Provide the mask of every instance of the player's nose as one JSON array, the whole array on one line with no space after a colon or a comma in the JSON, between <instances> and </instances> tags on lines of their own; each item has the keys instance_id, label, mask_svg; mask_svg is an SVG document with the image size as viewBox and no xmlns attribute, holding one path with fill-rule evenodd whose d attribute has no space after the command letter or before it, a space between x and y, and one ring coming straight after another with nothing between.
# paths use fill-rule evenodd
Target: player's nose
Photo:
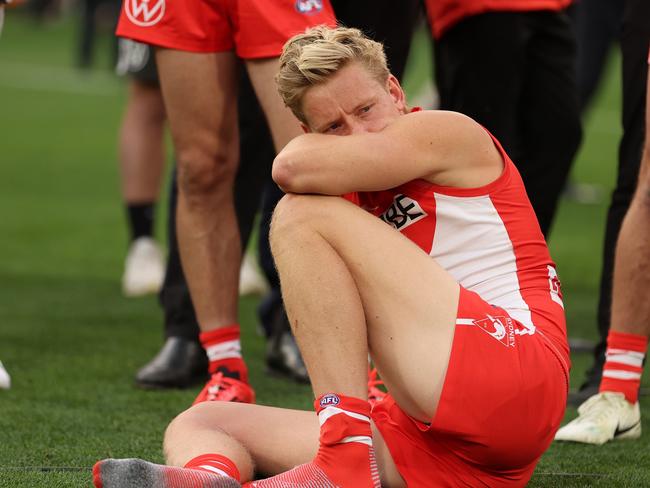
<instances>
[{"instance_id":1,"label":"player's nose","mask_svg":"<svg viewBox=\"0 0 650 488\"><path fill-rule=\"evenodd\" d=\"M368 132L368 128L366 126L362 121L352 119L348 124L348 128L349 132L351 135L364 133Z\"/></svg>"}]
</instances>

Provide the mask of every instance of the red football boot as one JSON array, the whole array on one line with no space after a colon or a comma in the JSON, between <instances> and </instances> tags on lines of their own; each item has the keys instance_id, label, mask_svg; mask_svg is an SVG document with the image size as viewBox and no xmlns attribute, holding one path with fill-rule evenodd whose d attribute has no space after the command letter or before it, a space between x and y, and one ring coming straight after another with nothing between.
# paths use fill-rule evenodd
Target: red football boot
<instances>
[{"instance_id":1,"label":"red football boot","mask_svg":"<svg viewBox=\"0 0 650 488\"><path fill-rule=\"evenodd\" d=\"M206 384L194 401L192 405L207 401L225 401L230 402L255 403L255 394L253 389L248 383L226 376L221 372L216 372Z\"/></svg>"}]
</instances>

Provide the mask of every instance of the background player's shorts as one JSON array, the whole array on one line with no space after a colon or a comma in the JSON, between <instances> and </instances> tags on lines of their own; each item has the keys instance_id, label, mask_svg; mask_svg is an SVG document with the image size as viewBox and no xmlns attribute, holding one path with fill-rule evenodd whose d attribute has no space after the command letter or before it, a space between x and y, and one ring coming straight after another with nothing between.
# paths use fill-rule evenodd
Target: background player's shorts
<instances>
[{"instance_id":1,"label":"background player's shorts","mask_svg":"<svg viewBox=\"0 0 650 488\"><path fill-rule=\"evenodd\" d=\"M120 76L128 76L139 81L151 84L158 84L159 81L153 48L149 45L128 39L120 38L118 41L118 58L116 66L116 73Z\"/></svg>"},{"instance_id":2,"label":"background player's shorts","mask_svg":"<svg viewBox=\"0 0 650 488\"><path fill-rule=\"evenodd\" d=\"M302 32L308 27L322 24L335 25L335 16L328 0L124 0L121 14L117 29L117 35L162 47L193 52L222 52L234 49L239 57L247 59L279 56L286 41L295 34Z\"/></svg>"},{"instance_id":3,"label":"background player's shorts","mask_svg":"<svg viewBox=\"0 0 650 488\"><path fill-rule=\"evenodd\" d=\"M524 486L531 476L539 458L551 442L564 414L568 387L568 363L557 347L538 330L532 334L500 308L489 305L476 294L461 287L456 328L447 372L437 411L430 425L418 422L403 412L390 396L374 408L372 416L388 447L399 471L409 487L508 486Z\"/></svg>"}]
</instances>

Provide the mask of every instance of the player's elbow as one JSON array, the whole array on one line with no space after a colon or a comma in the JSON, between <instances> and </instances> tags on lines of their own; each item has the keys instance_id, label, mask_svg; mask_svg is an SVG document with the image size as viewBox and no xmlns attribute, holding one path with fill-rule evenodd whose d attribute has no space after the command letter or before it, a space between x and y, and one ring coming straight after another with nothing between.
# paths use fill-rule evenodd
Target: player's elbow
<instances>
[{"instance_id":1,"label":"player's elbow","mask_svg":"<svg viewBox=\"0 0 650 488\"><path fill-rule=\"evenodd\" d=\"M290 155L288 155L282 152L275 159L272 168L272 177L275 183L286 193L300 193L298 179L298 173Z\"/></svg>"}]
</instances>

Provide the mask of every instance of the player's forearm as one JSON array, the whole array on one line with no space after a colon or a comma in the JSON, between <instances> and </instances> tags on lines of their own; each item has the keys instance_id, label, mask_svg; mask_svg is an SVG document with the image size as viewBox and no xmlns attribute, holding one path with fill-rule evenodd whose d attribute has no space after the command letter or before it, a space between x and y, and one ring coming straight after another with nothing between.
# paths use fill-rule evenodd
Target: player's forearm
<instances>
[{"instance_id":1,"label":"player's forearm","mask_svg":"<svg viewBox=\"0 0 650 488\"><path fill-rule=\"evenodd\" d=\"M341 137L316 134L307 134L298 137L291 141L277 156L273 165L273 179L285 192L300 193L313 193L339 195L347 191L345 182L349 179L350 169L340 151Z\"/></svg>"},{"instance_id":2,"label":"player's forearm","mask_svg":"<svg viewBox=\"0 0 650 488\"><path fill-rule=\"evenodd\" d=\"M380 132L343 136L308 134L300 136L291 141L275 159L273 167L273 179L285 191L296 193L315 193L329 195L340 195L355 191L373 191L391 188L426 174L430 170L422 159L418 159L418 152L409 141L402 140L399 135Z\"/></svg>"}]
</instances>

